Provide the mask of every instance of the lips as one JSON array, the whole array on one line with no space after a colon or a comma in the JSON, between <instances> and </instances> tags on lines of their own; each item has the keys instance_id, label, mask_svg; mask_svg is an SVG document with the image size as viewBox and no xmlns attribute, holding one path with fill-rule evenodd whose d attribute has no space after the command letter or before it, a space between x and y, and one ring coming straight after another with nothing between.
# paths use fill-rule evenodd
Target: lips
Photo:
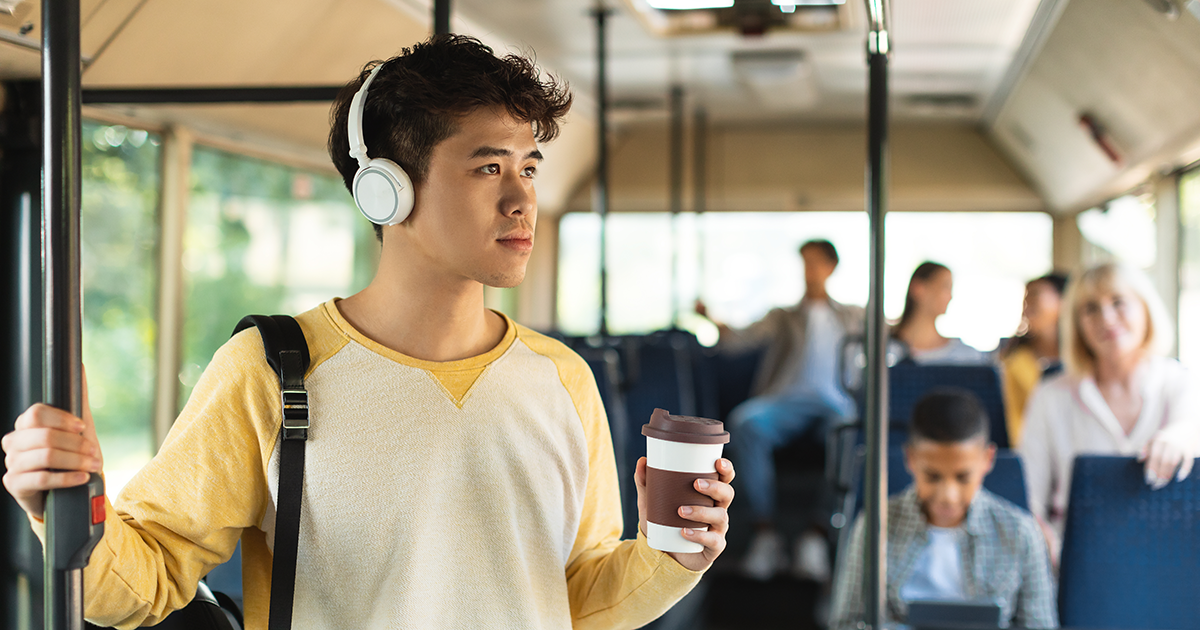
<instances>
[{"instance_id":1,"label":"lips","mask_svg":"<svg viewBox=\"0 0 1200 630\"><path fill-rule=\"evenodd\" d=\"M497 240L501 245L520 252L531 251L533 247L533 232L525 230L520 230L501 237Z\"/></svg>"}]
</instances>

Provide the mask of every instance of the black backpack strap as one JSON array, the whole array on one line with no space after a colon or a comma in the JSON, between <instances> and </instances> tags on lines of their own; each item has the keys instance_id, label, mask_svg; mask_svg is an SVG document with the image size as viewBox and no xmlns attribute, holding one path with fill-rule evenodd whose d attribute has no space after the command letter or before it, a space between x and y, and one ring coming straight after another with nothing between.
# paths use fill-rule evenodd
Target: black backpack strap
<instances>
[{"instance_id":1,"label":"black backpack strap","mask_svg":"<svg viewBox=\"0 0 1200 630\"><path fill-rule=\"evenodd\" d=\"M308 435L309 421L308 397L304 385L304 376L310 364L310 355L302 330L293 318L283 315L268 316L252 315L242 319L235 329L234 334L251 327L257 327L262 337L267 360L280 379L282 410L280 469L275 527L269 623L268 630L287 630L291 627L305 455L304 445Z\"/></svg>"}]
</instances>

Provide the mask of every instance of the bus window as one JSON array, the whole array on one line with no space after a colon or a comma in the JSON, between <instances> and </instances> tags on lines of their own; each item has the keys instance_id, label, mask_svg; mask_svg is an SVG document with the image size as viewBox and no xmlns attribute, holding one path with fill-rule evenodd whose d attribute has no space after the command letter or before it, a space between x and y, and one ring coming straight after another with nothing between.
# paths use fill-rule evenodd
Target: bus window
<instances>
[{"instance_id":1,"label":"bus window","mask_svg":"<svg viewBox=\"0 0 1200 630\"><path fill-rule=\"evenodd\" d=\"M184 242L185 296L180 401L181 408L214 352L224 343L241 317L248 314L299 313L314 307L331 295L346 296L366 286L377 264L378 245L371 224L362 220L340 177L304 171L280 164L197 145L192 158L192 184Z\"/></svg>"},{"instance_id":2,"label":"bus window","mask_svg":"<svg viewBox=\"0 0 1200 630\"><path fill-rule=\"evenodd\" d=\"M674 230L668 213L613 213L608 218L609 328L614 333L638 333L671 326L673 308L679 309L678 325L695 331L702 342L715 343L716 333L706 321L691 315L692 301L698 297L704 300L714 318L734 326L747 326L773 307L795 304L804 286L797 247L808 239L827 238L838 248L841 264L829 283L830 296L845 303L865 305L868 291L868 228L865 214L854 212L708 212L699 217L685 212L676 219ZM941 332L986 351L1014 333L1019 322L1024 282L1051 269L1052 219L1038 212L970 213L934 212L896 212L888 215L884 310L889 318L899 318L910 273L924 259L945 263L955 274L955 300L939 324ZM559 327L568 334L596 334L599 320L599 219L595 214L568 213L560 221L558 304ZM672 231L678 251L679 269L672 289Z\"/></svg>"},{"instance_id":3,"label":"bus window","mask_svg":"<svg viewBox=\"0 0 1200 630\"><path fill-rule=\"evenodd\" d=\"M156 321L158 226L157 206L160 183L159 165L160 143L158 136L145 131L84 121L81 129L82 193L81 216L83 307L83 359L85 366L96 366L88 374L89 401L105 457L106 480L113 495L149 460L155 447L152 428Z\"/></svg>"},{"instance_id":4,"label":"bus window","mask_svg":"<svg viewBox=\"0 0 1200 630\"><path fill-rule=\"evenodd\" d=\"M1179 333L1178 346L1180 359L1185 365L1200 366L1200 327L1195 324L1200 321L1200 168L1184 174L1180 180L1180 216L1182 225L1179 278L1180 288L1178 311L1179 323L1178 327Z\"/></svg>"}]
</instances>

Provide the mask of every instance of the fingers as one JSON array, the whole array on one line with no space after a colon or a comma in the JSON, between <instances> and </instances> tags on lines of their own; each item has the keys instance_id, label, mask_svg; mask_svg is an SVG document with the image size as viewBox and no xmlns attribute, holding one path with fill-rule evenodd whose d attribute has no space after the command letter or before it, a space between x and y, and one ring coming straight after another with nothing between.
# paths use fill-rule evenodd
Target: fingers
<instances>
[{"instance_id":1,"label":"fingers","mask_svg":"<svg viewBox=\"0 0 1200 630\"><path fill-rule=\"evenodd\" d=\"M24 507L32 495L41 495L44 491L78 486L88 482L91 473L78 471L58 472L42 470L17 475L10 471L3 476L4 486ZM39 509L34 516L41 516Z\"/></svg>"},{"instance_id":2,"label":"fingers","mask_svg":"<svg viewBox=\"0 0 1200 630\"><path fill-rule=\"evenodd\" d=\"M1185 456L1180 465L1176 478L1177 481L1183 481L1189 476L1194 464L1194 459L1190 457Z\"/></svg>"},{"instance_id":3,"label":"fingers","mask_svg":"<svg viewBox=\"0 0 1200 630\"><path fill-rule=\"evenodd\" d=\"M691 528L684 528L681 533L685 539L701 544L706 548L702 553L706 559L710 562L722 553L726 546L727 542L723 531L716 531L711 528L707 531L704 531Z\"/></svg>"},{"instance_id":4,"label":"fingers","mask_svg":"<svg viewBox=\"0 0 1200 630\"><path fill-rule=\"evenodd\" d=\"M18 417L14 430L0 439L0 443L5 453L6 472L2 483L27 513L40 518L44 507L44 491L76 486L86 483L91 472L99 472L103 466L94 431L89 429L84 421L62 410L42 404L35 404Z\"/></svg>"},{"instance_id":5,"label":"fingers","mask_svg":"<svg viewBox=\"0 0 1200 630\"><path fill-rule=\"evenodd\" d=\"M86 426L82 420L65 411L40 403L33 405L18 417L13 428L17 431L34 428L50 428L75 433L79 433L85 430Z\"/></svg>"},{"instance_id":6,"label":"fingers","mask_svg":"<svg viewBox=\"0 0 1200 630\"><path fill-rule=\"evenodd\" d=\"M645 490L646 480L647 457L640 457L636 464L634 479L636 488L639 490Z\"/></svg>"},{"instance_id":7,"label":"fingers","mask_svg":"<svg viewBox=\"0 0 1200 630\"><path fill-rule=\"evenodd\" d=\"M679 515L687 519L709 525L709 530L715 532L723 534L728 531L728 513L726 509L717 507L693 506L683 506L679 508Z\"/></svg>"},{"instance_id":8,"label":"fingers","mask_svg":"<svg viewBox=\"0 0 1200 630\"><path fill-rule=\"evenodd\" d=\"M1149 446L1145 463L1145 476L1146 482L1151 488L1156 490L1166 486L1176 474L1177 469L1181 470L1186 458L1181 450L1165 440L1154 440Z\"/></svg>"},{"instance_id":9,"label":"fingers","mask_svg":"<svg viewBox=\"0 0 1200 630\"><path fill-rule=\"evenodd\" d=\"M719 481L702 479L697 479L693 484L695 489L701 493L712 498L716 503L717 507L726 508L730 505L734 497L734 490L730 484Z\"/></svg>"},{"instance_id":10,"label":"fingers","mask_svg":"<svg viewBox=\"0 0 1200 630\"><path fill-rule=\"evenodd\" d=\"M715 466L718 473L720 481L728 484L732 482L735 476L734 466L730 460L722 458L717 461Z\"/></svg>"}]
</instances>

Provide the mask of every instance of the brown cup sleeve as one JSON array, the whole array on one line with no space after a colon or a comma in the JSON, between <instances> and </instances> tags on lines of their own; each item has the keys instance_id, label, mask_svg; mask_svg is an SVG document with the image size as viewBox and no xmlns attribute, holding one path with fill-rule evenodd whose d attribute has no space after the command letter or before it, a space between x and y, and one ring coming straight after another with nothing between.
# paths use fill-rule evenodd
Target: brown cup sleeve
<instances>
[{"instance_id":1,"label":"brown cup sleeve","mask_svg":"<svg viewBox=\"0 0 1200 630\"><path fill-rule=\"evenodd\" d=\"M718 480L718 473L687 473L670 471L646 467L647 521L660 525L674 527L706 528L709 524L688 520L678 515L678 508L685 505L692 506L713 507L716 501L694 489L695 479Z\"/></svg>"}]
</instances>

